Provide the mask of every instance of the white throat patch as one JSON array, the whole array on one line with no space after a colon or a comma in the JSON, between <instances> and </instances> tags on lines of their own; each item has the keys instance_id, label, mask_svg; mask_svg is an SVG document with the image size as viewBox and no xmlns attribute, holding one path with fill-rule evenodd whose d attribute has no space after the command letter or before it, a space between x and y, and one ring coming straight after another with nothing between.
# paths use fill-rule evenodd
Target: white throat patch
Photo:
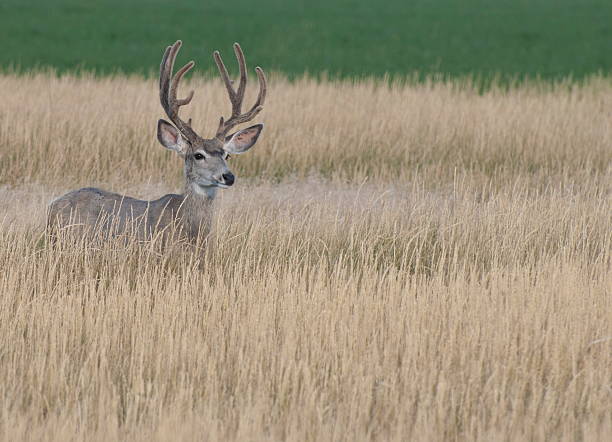
<instances>
[{"instance_id":1,"label":"white throat patch","mask_svg":"<svg viewBox=\"0 0 612 442\"><path fill-rule=\"evenodd\" d=\"M217 191L217 187L213 185L208 186L204 186L194 182L193 184L192 182L192 188L194 192L195 193L199 195L207 197L211 199L213 199L216 195Z\"/></svg>"}]
</instances>

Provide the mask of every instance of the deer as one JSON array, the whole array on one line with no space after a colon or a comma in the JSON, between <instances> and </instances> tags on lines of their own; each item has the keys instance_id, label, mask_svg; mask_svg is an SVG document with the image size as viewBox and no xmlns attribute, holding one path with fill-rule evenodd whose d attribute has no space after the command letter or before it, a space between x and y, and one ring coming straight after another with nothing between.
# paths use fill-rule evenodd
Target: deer
<instances>
[{"instance_id":1,"label":"deer","mask_svg":"<svg viewBox=\"0 0 612 442\"><path fill-rule=\"evenodd\" d=\"M153 201L142 200L92 187L88 187L72 191L52 201L48 209L48 226L53 232L65 228L93 228L110 235L133 232L141 239L150 238L172 226L176 227L188 241L194 242L210 233L212 225L213 205L218 189L226 189L235 184L235 176L230 170L227 162L231 155L243 154L253 147L262 132L263 124L256 124L230 134L231 130L237 126L251 121L262 111L266 96L267 87L266 76L259 66L255 68L259 84L259 91L255 103L243 114L242 109L247 83L247 69L244 54L239 44L235 42L233 46L239 67L239 83L236 90L218 50L213 52L213 57L228 94L231 105L231 115L226 120L222 115L214 138L203 138L194 131L191 118L185 122L179 115L179 109L190 103L194 95L193 89L184 99L176 98L180 80L195 66L193 59L173 75L175 60L183 42L179 40L165 49L160 66L159 91L161 105L170 122L160 118L157 125L157 137L162 146L184 158L184 189L182 194L167 194Z\"/></svg>"}]
</instances>

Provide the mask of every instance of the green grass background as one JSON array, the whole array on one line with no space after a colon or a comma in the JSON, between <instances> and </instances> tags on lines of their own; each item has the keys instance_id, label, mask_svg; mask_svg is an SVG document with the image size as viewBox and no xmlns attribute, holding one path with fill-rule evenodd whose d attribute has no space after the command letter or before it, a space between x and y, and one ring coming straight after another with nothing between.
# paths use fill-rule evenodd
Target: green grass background
<instances>
[{"instance_id":1,"label":"green grass background","mask_svg":"<svg viewBox=\"0 0 612 442\"><path fill-rule=\"evenodd\" d=\"M499 74L505 77L541 76L545 78L580 77L596 72L612 73L612 0L392 0L378 1L356 0L232 0L0 0L0 67L24 69L52 66L61 70L83 68L101 73L118 71L148 73L156 71L164 47L179 38L186 42L181 59L195 58L200 69L212 69L211 51L219 48L230 58L232 41L241 41L251 65L258 64L290 75L327 72L333 76L351 77L369 75L420 73L441 73L457 76L471 74L487 78Z\"/></svg>"}]
</instances>

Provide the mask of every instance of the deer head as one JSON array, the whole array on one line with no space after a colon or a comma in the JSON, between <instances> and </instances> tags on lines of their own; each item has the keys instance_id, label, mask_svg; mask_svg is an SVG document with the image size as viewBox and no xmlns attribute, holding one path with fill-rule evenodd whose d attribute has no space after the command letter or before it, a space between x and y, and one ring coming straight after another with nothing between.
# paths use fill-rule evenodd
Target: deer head
<instances>
[{"instance_id":1,"label":"deer head","mask_svg":"<svg viewBox=\"0 0 612 442\"><path fill-rule=\"evenodd\" d=\"M176 152L184 158L186 182L195 190L204 192L215 187L226 188L235 183L235 177L228 167L227 160L231 154L242 154L251 148L257 140L263 128L263 124L257 124L230 134L230 130L240 124L251 121L263 108L266 92L266 79L261 67L256 68L260 88L256 102L247 112L241 113L247 82L247 70L244 55L238 43L234 43L234 50L239 63L240 79L237 91L233 87L229 75L218 51L214 52L213 56L228 93L232 108L231 115L226 121L222 116L214 138L207 139L201 137L191 128L191 119L186 122L179 117L179 108L190 103L194 95L192 90L185 99L177 99L177 91L180 80L195 64L192 60L184 66L172 77L173 68L176 57L182 44L180 40L165 50L160 67L160 102L171 123L161 118L158 122L158 139L163 146Z\"/></svg>"}]
</instances>

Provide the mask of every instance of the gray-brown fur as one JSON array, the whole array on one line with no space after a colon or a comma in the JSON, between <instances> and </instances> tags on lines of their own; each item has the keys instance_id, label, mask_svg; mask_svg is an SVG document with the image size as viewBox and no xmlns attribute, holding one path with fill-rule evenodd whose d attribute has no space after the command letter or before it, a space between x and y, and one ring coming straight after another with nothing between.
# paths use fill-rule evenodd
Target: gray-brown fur
<instances>
[{"instance_id":1,"label":"gray-brown fur","mask_svg":"<svg viewBox=\"0 0 612 442\"><path fill-rule=\"evenodd\" d=\"M213 203L218 188L226 188L233 185L235 179L226 162L230 154L243 154L255 144L263 128L261 123L227 136L229 129L254 118L262 109L266 93L266 81L262 69L256 68L261 88L255 104L245 115L240 113L246 85L246 65L242 51L236 42L234 46L240 69L240 83L237 93L233 90L227 72L216 50L214 57L227 88L232 107L232 115L225 123L223 117L214 138L206 139L199 136L191 127L191 119L186 122L179 117L179 108L189 103L193 97L193 91L184 99L177 99L178 85L182 77L195 65L191 61L172 76L174 62L182 43L178 41L165 50L160 67L160 103L174 125L164 120L158 120L158 139L163 146L178 153L184 160L185 190L182 195L170 194L153 201L146 201L94 188L84 188L70 192L52 202L48 212L48 224L51 228L74 227L80 228L96 227L104 232L133 232L140 238L149 238L161 230L174 227L189 239L194 240L210 231Z\"/></svg>"},{"instance_id":2,"label":"gray-brown fur","mask_svg":"<svg viewBox=\"0 0 612 442\"><path fill-rule=\"evenodd\" d=\"M49 226L52 230L56 224L64 227L68 226L82 230L92 226L102 231L131 232L141 239L148 239L162 227L169 226L178 221L178 226L185 229L184 234L190 237L197 235L199 228L206 230L210 227L210 216L213 199L209 198L203 201L197 201L193 198L188 198L184 195L168 194L156 200L148 201L141 200L95 188L83 188L69 193L57 199L50 204L48 215Z\"/></svg>"}]
</instances>

